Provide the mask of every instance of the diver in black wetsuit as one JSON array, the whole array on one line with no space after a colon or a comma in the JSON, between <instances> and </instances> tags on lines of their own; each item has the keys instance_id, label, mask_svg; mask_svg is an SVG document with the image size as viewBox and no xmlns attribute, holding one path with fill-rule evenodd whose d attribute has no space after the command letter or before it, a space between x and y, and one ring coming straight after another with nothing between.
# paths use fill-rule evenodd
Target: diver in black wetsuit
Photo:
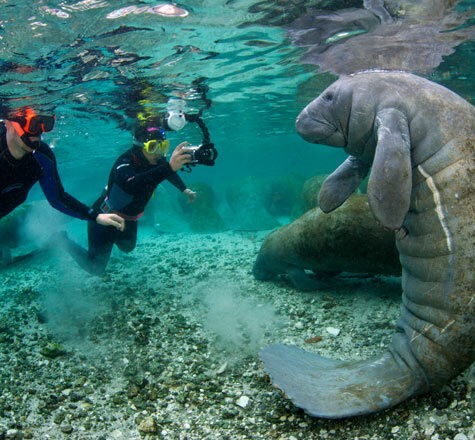
<instances>
[{"instance_id":1,"label":"diver in black wetsuit","mask_svg":"<svg viewBox=\"0 0 475 440\"><path fill-rule=\"evenodd\" d=\"M100 275L106 268L114 243L124 252L130 252L135 248L137 235L137 220L141 217L146 206L158 185L166 179L187 196L191 203L195 198L196 193L187 187L176 172L191 161L190 149L186 148L187 142L180 143L172 154L169 163L165 158L169 148L169 142L166 138L164 129L157 124L158 120L149 119L143 122L138 123L134 133L134 146L119 157L112 167L106 189L94 204L94 208L104 213L116 213L125 220L125 231L118 231L98 225L92 222L88 222L88 252L65 235L64 242L66 249L83 269L94 275Z\"/></svg>"},{"instance_id":2,"label":"diver in black wetsuit","mask_svg":"<svg viewBox=\"0 0 475 440\"><path fill-rule=\"evenodd\" d=\"M113 226L119 230L124 229L124 220L116 214L109 214L101 213L97 208L90 208L65 192L58 174L54 153L48 145L40 140L42 133L52 130L54 125L54 116L37 115L31 108L26 107L8 115L4 121L0 123L0 219L6 215L24 202L30 190L35 183L39 182L48 201L54 208L68 215L81 219L93 221L108 228Z\"/></svg>"}]
</instances>

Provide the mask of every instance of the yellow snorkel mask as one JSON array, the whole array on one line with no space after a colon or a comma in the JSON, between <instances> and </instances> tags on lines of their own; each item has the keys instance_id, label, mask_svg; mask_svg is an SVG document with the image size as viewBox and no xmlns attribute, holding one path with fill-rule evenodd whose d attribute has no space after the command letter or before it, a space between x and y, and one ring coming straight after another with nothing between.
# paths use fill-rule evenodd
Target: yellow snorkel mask
<instances>
[{"instance_id":1,"label":"yellow snorkel mask","mask_svg":"<svg viewBox=\"0 0 475 440\"><path fill-rule=\"evenodd\" d=\"M170 144L166 137L165 131L159 124L154 124L154 120L148 120L145 124L141 123L136 127L134 134L134 145L144 148L144 151L149 154L161 154L162 156L166 156L169 150Z\"/></svg>"},{"instance_id":2,"label":"yellow snorkel mask","mask_svg":"<svg viewBox=\"0 0 475 440\"><path fill-rule=\"evenodd\" d=\"M170 144L169 140L164 140L152 139L143 143L143 147L146 152L150 154L155 154L159 153L163 156L167 155L169 150Z\"/></svg>"}]
</instances>

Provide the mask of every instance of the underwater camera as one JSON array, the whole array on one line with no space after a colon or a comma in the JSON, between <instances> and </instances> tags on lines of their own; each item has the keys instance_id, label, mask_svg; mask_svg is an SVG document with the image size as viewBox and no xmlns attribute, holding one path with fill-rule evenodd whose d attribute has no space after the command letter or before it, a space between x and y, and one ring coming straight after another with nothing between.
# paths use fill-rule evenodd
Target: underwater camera
<instances>
[{"instance_id":1,"label":"underwater camera","mask_svg":"<svg viewBox=\"0 0 475 440\"><path fill-rule=\"evenodd\" d=\"M205 143L198 146L189 146L191 156L191 160L190 165L194 166L195 165L200 164L209 166L213 166L218 155L218 153L213 143Z\"/></svg>"}]
</instances>

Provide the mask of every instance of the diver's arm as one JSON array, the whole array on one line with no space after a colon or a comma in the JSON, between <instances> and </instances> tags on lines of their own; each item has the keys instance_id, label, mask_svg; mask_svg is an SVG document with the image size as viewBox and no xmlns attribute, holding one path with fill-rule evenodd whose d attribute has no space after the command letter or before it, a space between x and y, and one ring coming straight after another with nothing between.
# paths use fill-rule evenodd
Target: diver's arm
<instances>
[{"instance_id":1,"label":"diver's arm","mask_svg":"<svg viewBox=\"0 0 475 440\"><path fill-rule=\"evenodd\" d=\"M175 172L174 172L169 176L168 175L167 180L181 192L183 192L187 188L184 182L179 175Z\"/></svg>"},{"instance_id":2,"label":"diver's arm","mask_svg":"<svg viewBox=\"0 0 475 440\"><path fill-rule=\"evenodd\" d=\"M157 185L174 173L169 164L164 160L158 163L147 170L142 172L136 172L130 162L128 161L118 165L115 170L115 180L123 190L131 194L134 193L141 188L147 186L155 186Z\"/></svg>"},{"instance_id":3,"label":"diver's arm","mask_svg":"<svg viewBox=\"0 0 475 440\"><path fill-rule=\"evenodd\" d=\"M57 168L55 156L50 148L45 144L41 144L43 145L32 153L42 168L43 174L39 181L43 191L50 205L61 212L76 218L86 220L96 220L99 211L87 206L69 194L65 191L60 179Z\"/></svg>"},{"instance_id":4,"label":"diver's arm","mask_svg":"<svg viewBox=\"0 0 475 440\"><path fill-rule=\"evenodd\" d=\"M183 142L175 148L168 163L163 157L158 160L157 164L145 171L136 173L131 163L131 158L128 158L122 162L116 165L115 173L116 181L124 191L131 193L135 192L145 185L152 185L156 186L164 180L175 174L177 178L181 180L176 174L176 171L191 161L190 150L186 148L187 142ZM178 181L172 177L172 184L174 180L179 185ZM183 190L187 188L183 183ZM178 189L182 188L179 186Z\"/></svg>"}]
</instances>

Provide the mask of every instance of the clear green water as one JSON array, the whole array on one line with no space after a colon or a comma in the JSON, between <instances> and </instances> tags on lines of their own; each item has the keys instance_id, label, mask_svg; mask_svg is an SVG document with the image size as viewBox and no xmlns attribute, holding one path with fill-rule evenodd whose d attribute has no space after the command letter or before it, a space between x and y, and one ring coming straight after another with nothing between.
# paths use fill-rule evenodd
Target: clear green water
<instances>
[{"instance_id":1,"label":"clear green water","mask_svg":"<svg viewBox=\"0 0 475 440\"><path fill-rule=\"evenodd\" d=\"M66 255L40 256L0 272L0 439L6 428L34 432L29 438L67 438L60 426L64 407L75 416L73 439L140 438L135 421L148 412L157 415L164 438L225 439L310 438L430 438L455 438L456 433L473 433L473 399L468 398L471 389L462 379L436 395L410 401L403 409L355 421L329 422L307 417L271 387L263 376L256 352L259 345L285 340L297 343L323 333L326 339L314 349L329 357L367 358L388 344L399 312L400 281L367 280L342 282L324 294L299 294L286 283L265 283L254 280L250 270L267 231L198 235L157 233L144 225L139 231L139 244L132 254L114 253L105 277L88 277ZM56 128L43 138L54 147L65 189L85 203L92 203L105 185L113 161L132 144L126 118L136 104L129 94L144 82L152 86L145 108L163 111L167 97L183 97L192 112L204 108L203 116L220 156L215 167L198 166L182 177L190 186L202 181L215 189L219 212L228 211L224 221L233 220L226 205L226 189L243 186L252 175L270 184L295 172L307 177L332 171L346 156L339 150L307 144L294 131L294 120L303 107L337 77L299 61L305 49L293 46L283 27L312 5L334 10L351 7L362 8L363 1L332 0L188 0L178 4L190 12L186 18L171 18L143 12L112 19L107 15L134 4L138 9L157 4L149 1L0 1L0 107L28 105L57 115ZM474 42L469 40L455 47L436 68L419 73L474 101ZM152 221L189 232L185 213L175 209L177 193L171 188L170 196L151 199L159 214ZM42 211L28 237L37 237L39 224L42 233L65 228L83 245L87 240L85 222L73 221L65 226ZM149 373L150 387L160 389L159 397L148 398L153 408L140 406L128 391L138 378ZM78 401L69 398L72 389L82 391L83 379L91 390L92 409L74 408ZM198 144L201 133L191 124L181 132L168 134L173 146L184 139ZM201 97L189 92L197 78L204 78L212 104L207 110ZM247 389L252 397L250 410L235 418L234 400ZM52 343L62 343L70 354L49 361L41 351ZM473 23L474 0L459 1L457 9L468 14L466 29ZM342 337L333 340L324 332L328 325L342 327ZM356 30L345 39L328 37L337 44L365 35ZM45 198L37 185L30 194L30 200ZM245 362L234 367L229 356L237 356L240 363L245 354ZM224 347L216 344L215 335L224 335ZM245 330L257 339L239 340ZM259 333L261 322L268 325L265 335ZM407 0L398 3L415 4L432 2ZM171 420L168 402L177 408ZM80 401L90 405L86 395ZM232 221L223 229L233 229ZM61 402L51 402L59 394Z\"/></svg>"},{"instance_id":2,"label":"clear green water","mask_svg":"<svg viewBox=\"0 0 475 440\"><path fill-rule=\"evenodd\" d=\"M226 185L230 179L250 175L275 177L292 170L307 176L333 170L343 156L342 152L319 148L305 143L295 133L293 126L298 111L336 77L329 74L318 74L315 66L300 64L299 59L303 50L292 45L281 25L300 15L306 6L323 5L330 10L345 7L362 7L359 1L337 2L271 2L208 0L192 0L178 4L190 12L186 18L171 18L143 12L112 19L106 17L115 11L135 5L138 9L158 4L150 1L139 2L86 0L78 2L40 2L5 1L0 3L0 61L3 66L0 94L2 106L27 104L56 113L58 121L55 130L44 139L54 145L64 183L70 192L85 200L93 199L105 181L114 158L130 146L130 134L122 125L128 121L125 114L135 104L126 96L140 83L147 82L153 88L146 106L160 111L168 97L184 96L191 111L203 108L204 104L200 97L189 93L193 81L202 77L209 88L208 96L213 105L204 112L204 118L221 156L214 168L197 167L186 181L205 181L213 185ZM473 94L473 69L470 59L473 52L473 41L462 45L429 75L467 97ZM200 142L200 132L189 125L185 130L169 135L173 145L184 139L193 143ZM473 2L465 1L458 8L470 10ZM42 196L37 190L31 198Z\"/></svg>"},{"instance_id":3,"label":"clear green water","mask_svg":"<svg viewBox=\"0 0 475 440\"><path fill-rule=\"evenodd\" d=\"M54 111L58 119L55 130L44 139L54 144L65 186L72 193L83 198L95 197L99 188L103 186L114 158L130 146L130 133L119 126L130 103L124 98L137 83L145 81L154 87L148 108L164 109L164 97L186 96L189 110L204 108L204 103L189 94L191 83L199 77L205 77L213 104L203 115L221 156L214 169L195 169L188 181L205 180L213 184L230 177L254 174L275 174L290 167L308 173L322 166L321 161L309 155L301 160L309 147L294 134L293 121L305 102L296 98L297 88L314 72L298 63L299 50L291 46L280 28L254 25L240 28L241 23L257 19L260 15L247 12L252 2L189 1L184 5L191 13L184 19L163 17L153 14L132 14L116 19L106 19L107 13L135 3L127 2L63 2L56 8L69 17L52 15L52 2L0 3L0 56L2 61L17 65L3 74L0 92L4 105L32 104L47 111ZM200 133L194 126L169 136L174 145L185 138L194 144L200 141ZM108 36L122 26L141 29ZM136 62L127 62L132 57L139 58Z\"/></svg>"}]
</instances>

